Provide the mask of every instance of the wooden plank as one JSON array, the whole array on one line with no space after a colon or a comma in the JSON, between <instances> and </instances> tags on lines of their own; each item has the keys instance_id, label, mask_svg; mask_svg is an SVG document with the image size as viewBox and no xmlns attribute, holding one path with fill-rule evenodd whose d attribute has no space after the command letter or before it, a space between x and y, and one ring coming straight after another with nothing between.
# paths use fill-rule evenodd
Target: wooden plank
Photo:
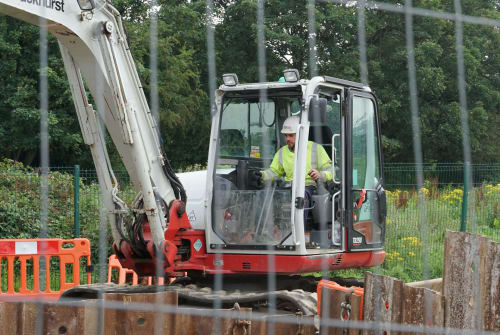
<instances>
[{"instance_id":1,"label":"wooden plank","mask_svg":"<svg viewBox=\"0 0 500 335\"><path fill-rule=\"evenodd\" d=\"M487 263L485 267L487 269L491 269L485 275L484 281L485 287L485 302L484 306L485 308L483 313L484 317L484 330L495 331L500 331L500 243L496 243L491 241L488 249L488 253L485 260Z\"/></svg>"},{"instance_id":2,"label":"wooden plank","mask_svg":"<svg viewBox=\"0 0 500 335\"><path fill-rule=\"evenodd\" d=\"M97 302L92 300L88 301L83 301L80 306L48 305L44 306L44 311L43 334L53 335L66 334L87 334L92 335L98 333L98 315Z\"/></svg>"},{"instance_id":3,"label":"wooden plank","mask_svg":"<svg viewBox=\"0 0 500 335\"><path fill-rule=\"evenodd\" d=\"M252 321L252 335L312 335L317 334L317 328L314 324L314 316L312 315L305 316L299 315L270 315L262 318L262 321Z\"/></svg>"},{"instance_id":4,"label":"wooden plank","mask_svg":"<svg viewBox=\"0 0 500 335\"><path fill-rule=\"evenodd\" d=\"M444 296L437 292L426 288L420 287L420 288L403 285L403 292L402 317L402 324L417 325L421 326L425 325L435 327L444 327L444 311L445 301ZM400 334L415 334L413 333L405 333Z\"/></svg>"},{"instance_id":5,"label":"wooden plank","mask_svg":"<svg viewBox=\"0 0 500 335\"><path fill-rule=\"evenodd\" d=\"M442 285L443 279L441 278L434 278L436 279L431 279L422 281L407 283L406 285L413 287L423 287L437 292L442 293Z\"/></svg>"},{"instance_id":6,"label":"wooden plank","mask_svg":"<svg viewBox=\"0 0 500 335\"><path fill-rule=\"evenodd\" d=\"M0 329L6 334L18 334L18 305L21 303L13 302L0 302Z\"/></svg>"},{"instance_id":7,"label":"wooden plank","mask_svg":"<svg viewBox=\"0 0 500 335\"><path fill-rule=\"evenodd\" d=\"M217 318L211 315L203 315L214 311L207 309L179 308L175 316L175 335L199 335L212 334L235 335L252 334L252 325L250 321L242 320L238 318L235 310L214 310L216 311L226 313L228 315L222 318ZM248 308L241 308L240 312L250 313L252 309Z\"/></svg>"},{"instance_id":8,"label":"wooden plank","mask_svg":"<svg viewBox=\"0 0 500 335\"><path fill-rule=\"evenodd\" d=\"M497 321L490 321L492 315L499 312L490 313L485 310L486 304L497 294L490 291L496 291L491 282L492 274L497 271L492 268L491 251L493 249L491 240L485 237L468 233L460 233L447 231L445 238L443 284L443 293L446 298L445 319L445 326L451 328L480 330L485 329L485 315L489 314L487 323L494 325Z\"/></svg>"},{"instance_id":9,"label":"wooden plank","mask_svg":"<svg viewBox=\"0 0 500 335\"><path fill-rule=\"evenodd\" d=\"M10 334L27 335L36 334L36 323L38 314L43 312L43 306L32 302L2 302L0 305L0 326L2 331L0 333L5 334Z\"/></svg>"},{"instance_id":10,"label":"wooden plank","mask_svg":"<svg viewBox=\"0 0 500 335\"><path fill-rule=\"evenodd\" d=\"M341 312L344 317L344 319L357 321L362 320L361 311L362 298L351 293L330 289L327 287L323 287L321 294L322 308L320 320L341 320ZM356 335L360 334L360 330L356 329L349 329L344 332L345 328L331 327L321 327L320 332L321 335L342 335L346 334L351 335ZM346 302L349 304L351 309L349 317L345 319L346 313L345 309L342 309L342 303Z\"/></svg>"},{"instance_id":11,"label":"wooden plank","mask_svg":"<svg viewBox=\"0 0 500 335\"><path fill-rule=\"evenodd\" d=\"M166 292L133 294L111 293L104 294L104 301L116 301L123 302L124 307L130 307L130 309L105 309L104 314L104 334L108 335L141 334L174 334L175 322L175 315L171 314L133 309L133 304L143 304L172 305L177 306L178 300L177 292L164 291Z\"/></svg>"},{"instance_id":12,"label":"wooden plank","mask_svg":"<svg viewBox=\"0 0 500 335\"><path fill-rule=\"evenodd\" d=\"M385 323L402 323L402 306L403 282L394 278L367 272L365 274L364 293L363 320ZM382 332L387 335L396 334L388 329L383 329ZM375 334L375 331L371 330L363 330L361 334Z\"/></svg>"}]
</instances>

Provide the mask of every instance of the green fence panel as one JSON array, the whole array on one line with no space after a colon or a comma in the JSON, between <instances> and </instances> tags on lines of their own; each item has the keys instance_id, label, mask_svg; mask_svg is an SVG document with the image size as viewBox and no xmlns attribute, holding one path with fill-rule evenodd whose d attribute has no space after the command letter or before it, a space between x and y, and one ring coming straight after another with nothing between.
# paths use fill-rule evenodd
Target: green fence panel
<instances>
[{"instance_id":1,"label":"green fence panel","mask_svg":"<svg viewBox=\"0 0 500 335\"><path fill-rule=\"evenodd\" d=\"M424 164L422 168L425 176L425 187L421 190L425 195L425 227L419 220L421 206L416 188L416 166L412 164L385 164L384 168L388 210L386 244L387 257L380 270L407 280L424 279L424 249L428 254L428 266L431 277L441 276L444 234L447 229L459 230L461 223L463 188L463 164ZM96 265L100 218L100 196L96 170L80 169L79 196L75 196L75 167L55 167L50 169L49 178L49 214L48 237L73 238L76 230L77 214L80 219L80 236L90 238ZM14 164L0 164L0 238L27 238L39 236L40 212L40 171L35 168L28 168ZM467 231L482 234L500 242L500 164L471 164L474 186L468 196ZM119 196L129 204L134 200L135 192L125 171L114 171L120 186ZM78 215L75 207L79 207Z\"/></svg>"}]
</instances>

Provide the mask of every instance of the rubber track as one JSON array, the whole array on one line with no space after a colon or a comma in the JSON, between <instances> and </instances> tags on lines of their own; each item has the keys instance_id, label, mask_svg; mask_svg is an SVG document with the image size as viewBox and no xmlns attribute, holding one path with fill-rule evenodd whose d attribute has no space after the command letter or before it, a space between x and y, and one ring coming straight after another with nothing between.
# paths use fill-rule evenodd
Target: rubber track
<instances>
[{"instance_id":1,"label":"rubber track","mask_svg":"<svg viewBox=\"0 0 500 335\"><path fill-rule=\"evenodd\" d=\"M239 292L213 291L208 287L200 288L193 284L185 286L136 286L109 284L94 284L90 285L83 285L72 288L66 291L62 294L61 299L97 299L104 293L121 293L125 294L146 293L153 293L163 291L177 291L179 300L183 305L200 306L213 306L217 302L221 308L232 308L236 302L243 307L252 307L254 308L267 305L269 300L275 300L277 311L285 311L289 313L293 313L300 312L304 315L317 315L317 297L316 293L307 292L301 289L291 290L282 290L270 292Z\"/></svg>"}]
</instances>

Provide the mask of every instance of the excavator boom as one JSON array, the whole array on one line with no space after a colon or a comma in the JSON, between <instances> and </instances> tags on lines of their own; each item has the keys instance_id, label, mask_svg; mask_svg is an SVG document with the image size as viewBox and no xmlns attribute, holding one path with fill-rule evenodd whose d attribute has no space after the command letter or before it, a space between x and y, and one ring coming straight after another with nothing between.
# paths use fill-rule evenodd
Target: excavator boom
<instances>
[{"instance_id":1,"label":"excavator boom","mask_svg":"<svg viewBox=\"0 0 500 335\"><path fill-rule=\"evenodd\" d=\"M160 248L164 240L165 218L170 203L183 195L182 187L171 170L160 145L158 125L149 108L124 33L120 15L108 1L80 0L18 0L0 0L0 13L8 15L39 26L55 36L58 41L65 67L84 141L90 148L101 186L105 212L112 229L115 250L120 250L120 245L126 238L125 229L122 217L129 210L123 201L118 198L118 184L112 170L106 148L101 120L105 125L129 174L131 182L139 194L131 209L136 216L148 221L155 247ZM97 106L89 104L86 88L90 91Z\"/></svg>"}]
</instances>

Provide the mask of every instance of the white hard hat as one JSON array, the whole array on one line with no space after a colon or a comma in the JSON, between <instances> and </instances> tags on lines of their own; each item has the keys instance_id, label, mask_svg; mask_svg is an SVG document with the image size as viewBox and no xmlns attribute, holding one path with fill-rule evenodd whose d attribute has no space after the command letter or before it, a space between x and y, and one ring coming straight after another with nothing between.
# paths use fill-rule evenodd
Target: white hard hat
<instances>
[{"instance_id":1,"label":"white hard hat","mask_svg":"<svg viewBox=\"0 0 500 335\"><path fill-rule=\"evenodd\" d=\"M283 129L282 127L281 133L286 134L293 134L297 132L298 127L300 123L300 119L299 116L291 116L287 118L283 124Z\"/></svg>"}]
</instances>

